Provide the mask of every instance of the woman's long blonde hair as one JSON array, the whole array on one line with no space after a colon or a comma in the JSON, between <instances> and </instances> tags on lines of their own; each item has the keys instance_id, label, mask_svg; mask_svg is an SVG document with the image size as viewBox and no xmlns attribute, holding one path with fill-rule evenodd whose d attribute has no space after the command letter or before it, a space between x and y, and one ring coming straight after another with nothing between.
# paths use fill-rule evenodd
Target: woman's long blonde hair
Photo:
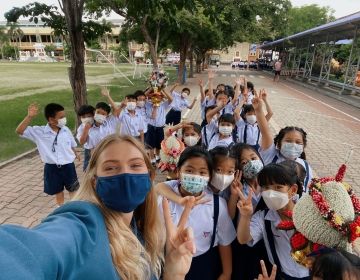
<instances>
[{"instance_id":1,"label":"woman's long blonde hair","mask_svg":"<svg viewBox=\"0 0 360 280\"><path fill-rule=\"evenodd\" d=\"M110 144L122 142L127 142L137 148L143 155L148 169L151 176L155 174L150 161L142 145L134 138L127 136L121 136L117 134L113 134L102 140L93 152L89 165L79 189L73 199L89 201L99 206L102 212L104 217L109 239L112 258L114 265L121 279L128 280L138 280L149 279L153 273L159 278L163 263L164 236L159 217L156 194L152 186L145 200L134 212L134 215L138 229L144 240L144 247L140 242L131 229L122 219L121 214L106 207L97 196L95 189L95 179L99 156Z\"/></svg>"}]
</instances>

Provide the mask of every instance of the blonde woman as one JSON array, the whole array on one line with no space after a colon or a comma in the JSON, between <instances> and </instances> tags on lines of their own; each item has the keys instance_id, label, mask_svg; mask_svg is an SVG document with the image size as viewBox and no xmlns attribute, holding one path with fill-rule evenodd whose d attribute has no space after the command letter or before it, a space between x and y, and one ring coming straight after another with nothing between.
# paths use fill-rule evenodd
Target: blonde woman
<instances>
[{"instance_id":1,"label":"blonde woman","mask_svg":"<svg viewBox=\"0 0 360 280\"><path fill-rule=\"evenodd\" d=\"M172 224L167 201L163 201L163 205L166 230L166 252L164 258L164 231L158 215L156 195L151 182L154 177L152 166L140 142L130 137L110 135L101 142L94 151L81 186L73 200L53 212L38 226L33 229L7 225L0 227L0 263L1 279L120 279L128 280L137 279L158 279L163 271L163 280L184 279L189 268L195 248L191 228L184 228L194 200L190 197L177 228Z\"/></svg>"}]
</instances>

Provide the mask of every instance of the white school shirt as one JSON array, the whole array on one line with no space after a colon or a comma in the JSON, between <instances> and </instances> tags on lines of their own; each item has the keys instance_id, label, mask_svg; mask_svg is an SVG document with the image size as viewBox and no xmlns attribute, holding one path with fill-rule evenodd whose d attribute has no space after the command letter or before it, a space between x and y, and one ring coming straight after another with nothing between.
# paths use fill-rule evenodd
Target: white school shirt
<instances>
[{"instance_id":1,"label":"white school shirt","mask_svg":"<svg viewBox=\"0 0 360 280\"><path fill-rule=\"evenodd\" d=\"M144 133L148 132L147 131L148 117L147 117L145 105L143 106L145 107L139 107L137 106L135 110L136 110L136 112L142 116L144 124Z\"/></svg>"},{"instance_id":2,"label":"white school shirt","mask_svg":"<svg viewBox=\"0 0 360 280\"><path fill-rule=\"evenodd\" d=\"M231 101L229 101L225 106L224 108L219 111L220 115L227 114L233 114L234 110L234 106L233 106Z\"/></svg>"},{"instance_id":3,"label":"white school shirt","mask_svg":"<svg viewBox=\"0 0 360 280\"><path fill-rule=\"evenodd\" d=\"M100 132L99 130L100 138L101 140L107 136L115 133L119 130L120 126L120 121L118 116L113 115L109 115L106 119L100 126Z\"/></svg>"},{"instance_id":4,"label":"white school shirt","mask_svg":"<svg viewBox=\"0 0 360 280\"><path fill-rule=\"evenodd\" d=\"M135 115L130 114L126 108L121 114L120 117L119 115L121 125L120 128L120 134L123 135L129 135L135 137L141 136L140 135L140 131L144 132L144 123L143 118L140 114L135 111Z\"/></svg>"},{"instance_id":5,"label":"white school shirt","mask_svg":"<svg viewBox=\"0 0 360 280\"><path fill-rule=\"evenodd\" d=\"M280 223L281 219L277 212L273 210L269 210L265 217L265 211L259 211L254 214L251 219L250 226L250 233L252 240L247 244L251 247L255 245L259 241L263 239L264 241L268 256L271 263L275 264L270 248L269 242L266 233L264 220L270 220L273 234L276 251L280 262L282 267L282 271L288 275L294 277L300 278L309 276L309 270L301 265L295 262L291 256L291 250L290 239L294 233L294 230L285 231L276 229L276 226Z\"/></svg>"},{"instance_id":6,"label":"white school shirt","mask_svg":"<svg viewBox=\"0 0 360 280\"><path fill-rule=\"evenodd\" d=\"M187 98L183 98L181 94L182 93L180 93L173 91L172 94L173 100L170 105L170 109L171 108L176 111L181 111L189 107L190 106L189 102Z\"/></svg>"},{"instance_id":7,"label":"white school shirt","mask_svg":"<svg viewBox=\"0 0 360 280\"><path fill-rule=\"evenodd\" d=\"M29 140L35 143L39 152L42 162L50 164L54 164L63 165L68 164L74 162L75 158L75 154L72 148L76 148L77 144L69 128L65 126L66 127L61 128L58 134L57 139L57 145L55 145L55 152L52 151L54 141L56 137L57 133L48 124L44 126L28 126L25 130L21 137Z\"/></svg>"},{"instance_id":8,"label":"white school shirt","mask_svg":"<svg viewBox=\"0 0 360 280\"><path fill-rule=\"evenodd\" d=\"M210 100L208 96L206 96L204 100L200 105L201 109L201 115L202 119L205 119L206 117L205 113L205 109L210 106L215 105L215 98L211 99Z\"/></svg>"},{"instance_id":9,"label":"white school shirt","mask_svg":"<svg viewBox=\"0 0 360 280\"><path fill-rule=\"evenodd\" d=\"M148 120L148 124L157 127L163 127L165 126L166 118L166 114L170 106L170 102L169 101L165 101L161 103L157 110L157 114L155 119L152 119L151 117L153 108L153 104L149 101L147 101L145 107Z\"/></svg>"},{"instance_id":10,"label":"white school shirt","mask_svg":"<svg viewBox=\"0 0 360 280\"><path fill-rule=\"evenodd\" d=\"M227 147L234 143L233 138L233 136L231 135L225 138L221 139L220 138L220 133L216 133L211 139L208 139L209 143L208 148L208 150L210 150L218 146Z\"/></svg>"},{"instance_id":11,"label":"white school shirt","mask_svg":"<svg viewBox=\"0 0 360 280\"><path fill-rule=\"evenodd\" d=\"M237 123L237 133L238 141L241 143L246 143L244 142L245 128L246 128L247 135L246 144L253 145L257 145L255 144L262 142L260 141L261 137L261 134L257 123L256 123L252 125L248 123L241 118ZM258 135L259 136L259 140L257 143Z\"/></svg>"},{"instance_id":12,"label":"white school shirt","mask_svg":"<svg viewBox=\"0 0 360 280\"><path fill-rule=\"evenodd\" d=\"M246 99L244 103L245 104L249 105L252 104L252 100L253 100L255 96L253 95L251 91L249 91L249 92ZM240 94L235 104L235 108L237 106L243 101L244 97L242 94Z\"/></svg>"},{"instance_id":13,"label":"white school shirt","mask_svg":"<svg viewBox=\"0 0 360 280\"><path fill-rule=\"evenodd\" d=\"M95 123L94 123L88 132L88 136L86 141L83 146L86 149L94 149L98 144L104 137L101 134L101 124L100 126L96 126ZM78 129L76 138L80 141L81 136L83 133L84 128L84 124L81 124Z\"/></svg>"},{"instance_id":14,"label":"white school shirt","mask_svg":"<svg viewBox=\"0 0 360 280\"><path fill-rule=\"evenodd\" d=\"M199 256L207 252L210 248L214 223L213 224L214 209L213 193L206 188L204 198L210 200L207 203L198 205L191 210L188 220L187 225L193 229L196 251L194 257ZM236 237L236 231L229 215L226 202L223 198L219 197L219 213L214 247L218 245L229 246ZM169 206L172 219L174 224L177 225L179 221L184 208L182 205L169 201ZM166 185L173 190L176 194L180 195L178 188L180 183L179 180L174 180L165 182ZM163 197L159 197L159 206L161 213L162 211L161 202Z\"/></svg>"},{"instance_id":15,"label":"white school shirt","mask_svg":"<svg viewBox=\"0 0 360 280\"><path fill-rule=\"evenodd\" d=\"M285 157L281 155L280 151L275 147L274 142L267 150L263 150L260 146L259 153L265 165L272 163L273 159L277 156L277 159L275 163L280 163L286 160L286 158ZM313 177L313 172L311 167L309 163L308 164L309 170L309 174L305 174L308 176L308 183L310 183ZM306 171L306 166L304 160L298 157L295 161L301 164L305 169ZM304 191L308 192L308 190L307 186L304 186Z\"/></svg>"}]
</instances>

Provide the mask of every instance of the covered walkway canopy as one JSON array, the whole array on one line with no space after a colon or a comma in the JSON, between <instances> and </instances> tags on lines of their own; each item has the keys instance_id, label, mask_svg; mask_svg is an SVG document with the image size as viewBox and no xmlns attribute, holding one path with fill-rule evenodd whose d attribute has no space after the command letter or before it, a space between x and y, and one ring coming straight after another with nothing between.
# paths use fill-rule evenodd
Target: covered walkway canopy
<instances>
[{"instance_id":1,"label":"covered walkway canopy","mask_svg":"<svg viewBox=\"0 0 360 280\"><path fill-rule=\"evenodd\" d=\"M303 78L309 81L316 81L327 86L332 86L340 88L340 93L345 93L345 89L354 92L360 92L360 76L359 72L360 54L360 10L359 12L340 18L334 21L302 32L271 42L265 43L259 47L264 50L270 50L279 52L287 73L298 78ZM335 67L332 63L334 51L339 47L338 45L345 42L351 45L349 56L346 62L342 65ZM337 74L335 79L333 74L335 71Z\"/></svg>"}]
</instances>

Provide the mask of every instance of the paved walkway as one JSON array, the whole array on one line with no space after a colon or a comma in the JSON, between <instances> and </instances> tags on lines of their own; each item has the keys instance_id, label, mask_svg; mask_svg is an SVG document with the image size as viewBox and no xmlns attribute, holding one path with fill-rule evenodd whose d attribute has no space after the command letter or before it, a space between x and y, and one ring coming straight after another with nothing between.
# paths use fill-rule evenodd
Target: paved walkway
<instances>
[{"instance_id":1,"label":"paved walkway","mask_svg":"<svg viewBox=\"0 0 360 280\"><path fill-rule=\"evenodd\" d=\"M296 85L287 82L273 83L271 77L264 73L247 71L236 72L223 68L219 70L215 83L222 83L233 84L236 75L243 74L254 83L257 89L263 88L267 89L274 114L270 126L273 132L277 132L282 127L289 125L296 125L304 128L308 135L308 145L306 152L310 163L316 173L320 176L327 176L335 174L339 166L345 159L350 150L353 149L353 155L348 164L346 180L353 185L356 192L360 194L360 144L360 110L353 110L351 106L342 104L337 101ZM11 163L0 169L0 223L7 223L18 224L29 227L36 225L55 208L55 198L43 194L43 165L38 155L36 154ZM197 78L201 78L206 82L206 74L201 74L195 79L190 79L187 85L191 90L191 98L198 94ZM187 121L199 121L200 117L199 102L186 116ZM76 162L78 173L81 181L82 170L80 162ZM164 175L159 174L157 181L164 181Z\"/></svg>"}]
</instances>

